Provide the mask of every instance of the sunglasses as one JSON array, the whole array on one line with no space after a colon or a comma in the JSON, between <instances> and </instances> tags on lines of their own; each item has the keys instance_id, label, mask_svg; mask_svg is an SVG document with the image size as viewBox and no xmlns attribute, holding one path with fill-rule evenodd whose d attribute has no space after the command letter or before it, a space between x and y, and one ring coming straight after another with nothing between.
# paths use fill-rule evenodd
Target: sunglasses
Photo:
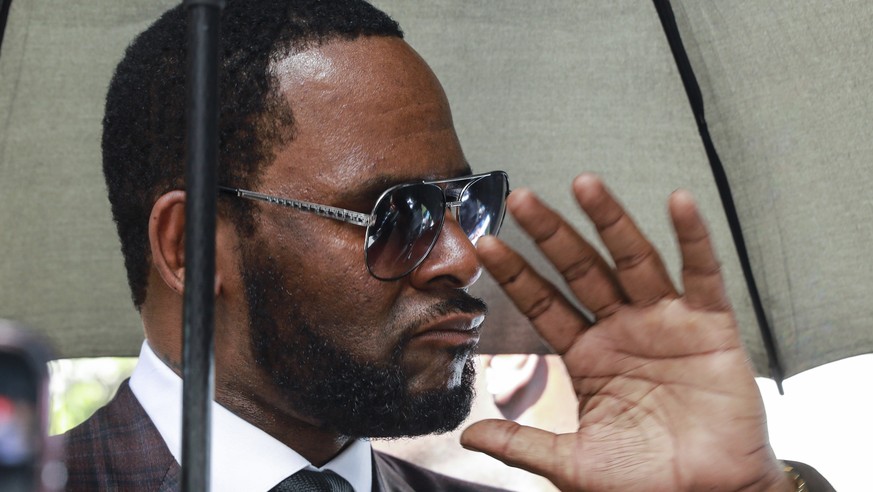
<instances>
[{"instance_id":1,"label":"sunglasses","mask_svg":"<svg viewBox=\"0 0 873 492\"><path fill-rule=\"evenodd\" d=\"M324 205L272 196L246 190L220 186L219 192L249 199L263 201L366 227L366 234L364 248L366 265L371 275L380 280L395 280L406 276L421 264L433 249L444 223L447 209L452 210L459 225L474 246L483 235L497 235L504 219L506 199L510 191L507 174L501 170L487 173L447 179L399 184L391 187L380 195L370 214Z\"/></svg>"}]
</instances>

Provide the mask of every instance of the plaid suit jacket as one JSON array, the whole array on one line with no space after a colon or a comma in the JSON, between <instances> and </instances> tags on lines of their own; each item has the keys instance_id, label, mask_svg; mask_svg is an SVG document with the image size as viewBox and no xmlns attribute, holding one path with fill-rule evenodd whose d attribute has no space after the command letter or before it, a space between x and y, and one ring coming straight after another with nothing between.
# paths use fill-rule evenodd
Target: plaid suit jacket
<instances>
[{"instance_id":1,"label":"plaid suit jacket","mask_svg":"<svg viewBox=\"0 0 873 492\"><path fill-rule=\"evenodd\" d=\"M125 381L112 401L83 423L64 435L68 475L67 492L116 491L179 491L181 468L169 451L159 433ZM432 472L407 462L379 452L374 452L373 490L383 492L446 491L497 491L498 489L459 480Z\"/></svg>"},{"instance_id":2,"label":"plaid suit jacket","mask_svg":"<svg viewBox=\"0 0 873 492\"><path fill-rule=\"evenodd\" d=\"M179 491L180 467L168 450L162 438L125 381L112 401L79 426L65 434L68 475L67 491ZM463 481L435 473L383 453L374 452L374 491L383 492L445 491L496 491L501 490ZM808 489L813 492L834 490L830 483L813 468L799 462L787 462L794 466L807 481Z\"/></svg>"},{"instance_id":3,"label":"plaid suit jacket","mask_svg":"<svg viewBox=\"0 0 873 492\"><path fill-rule=\"evenodd\" d=\"M168 491L179 490L181 468L170 452L156 428L143 409L125 381L121 386L112 401L80 425L65 434L65 457L68 475L67 492L104 491Z\"/></svg>"}]
</instances>

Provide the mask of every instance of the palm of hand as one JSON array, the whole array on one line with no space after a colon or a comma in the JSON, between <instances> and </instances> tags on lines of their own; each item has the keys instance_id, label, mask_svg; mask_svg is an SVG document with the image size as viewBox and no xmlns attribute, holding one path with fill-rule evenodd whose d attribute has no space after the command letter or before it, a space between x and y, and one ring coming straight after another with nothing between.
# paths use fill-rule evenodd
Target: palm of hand
<instances>
[{"instance_id":1,"label":"palm of hand","mask_svg":"<svg viewBox=\"0 0 873 492\"><path fill-rule=\"evenodd\" d=\"M557 435L503 421L488 421L471 426L462 437L462 444L547 477L562 490L728 490L777 488L785 483L767 440L763 409L723 286L706 231L688 195L672 199L671 210L683 258L684 296L677 294L656 252L598 180L586 176L576 181L576 195L612 255L617 268L610 267L592 247L555 214L525 191L510 204L510 210L564 277L578 301L595 314L596 322L591 322L512 250L492 237L479 244L483 263L547 342L562 356L579 399L579 430L574 434Z\"/></svg>"},{"instance_id":2,"label":"palm of hand","mask_svg":"<svg viewBox=\"0 0 873 492\"><path fill-rule=\"evenodd\" d=\"M567 451L561 469L578 471L568 482L582 484L585 490L609 489L686 490L728 483L739 472L722 467L731 455L749 456L765 448L766 444L762 430L763 409L755 399L756 389L729 312L707 313L689 309L681 300L665 300L643 308L627 307L593 326L568 350L564 359L579 399L579 433L557 437ZM762 440L752 441L743 436L758 435ZM740 430L741 425L751 428Z\"/></svg>"}]
</instances>

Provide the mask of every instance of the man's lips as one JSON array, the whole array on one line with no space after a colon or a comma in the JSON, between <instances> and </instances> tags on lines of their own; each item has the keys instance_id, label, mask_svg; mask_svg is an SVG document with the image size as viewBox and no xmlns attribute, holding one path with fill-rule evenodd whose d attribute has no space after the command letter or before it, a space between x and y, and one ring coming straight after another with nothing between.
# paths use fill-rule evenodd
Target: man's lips
<instances>
[{"instance_id":1,"label":"man's lips","mask_svg":"<svg viewBox=\"0 0 873 492\"><path fill-rule=\"evenodd\" d=\"M479 340L479 327L484 320L485 315L481 313L454 313L440 318L434 322L425 325L418 329L410 341L415 342L448 346L456 346L474 344Z\"/></svg>"}]
</instances>

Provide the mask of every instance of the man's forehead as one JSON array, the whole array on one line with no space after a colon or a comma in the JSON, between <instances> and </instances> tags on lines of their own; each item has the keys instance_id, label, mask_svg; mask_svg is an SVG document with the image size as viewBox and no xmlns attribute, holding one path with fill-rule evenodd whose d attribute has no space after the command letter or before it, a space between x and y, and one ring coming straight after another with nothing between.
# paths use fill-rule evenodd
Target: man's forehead
<instances>
[{"instance_id":1,"label":"man's forehead","mask_svg":"<svg viewBox=\"0 0 873 492\"><path fill-rule=\"evenodd\" d=\"M310 45L301 49L290 51L287 55L276 58L271 64L269 70L277 80L281 92L296 91L302 88L319 88L344 82L351 82L357 84L395 82L411 83L418 86L440 85L424 60L402 38L383 36L362 36L354 39L338 38Z\"/></svg>"},{"instance_id":2,"label":"man's forehead","mask_svg":"<svg viewBox=\"0 0 873 492\"><path fill-rule=\"evenodd\" d=\"M295 89L298 84L320 80L332 77L339 68L334 62L334 59L321 49L308 49L286 56L274 61L269 68L270 72L277 80L280 93Z\"/></svg>"},{"instance_id":3,"label":"man's forehead","mask_svg":"<svg viewBox=\"0 0 873 492\"><path fill-rule=\"evenodd\" d=\"M291 191L306 193L306 187L337 190L360 188L386 189L397 183L459 176L470 172L453 127L447 100L437 79L421 58L402 39L385 37L365 37L354 40L337 40L296 52L274 62L272 68L282 97L290 104L294 121L294 133L291 143L277 154L270 185L286 180L299 182L286 188Z\"/></svg>"}]
</instances>

